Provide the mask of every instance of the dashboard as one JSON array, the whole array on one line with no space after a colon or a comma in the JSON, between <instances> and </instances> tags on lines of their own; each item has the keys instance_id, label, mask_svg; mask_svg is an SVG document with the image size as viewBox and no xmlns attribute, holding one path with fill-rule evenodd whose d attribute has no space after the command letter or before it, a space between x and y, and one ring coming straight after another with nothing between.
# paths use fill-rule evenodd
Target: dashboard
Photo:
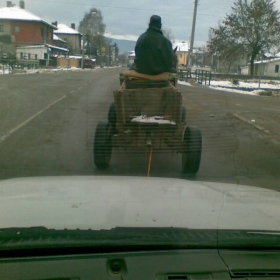
<instances>
[{"instance_id":1,"label":"dashboard","mask_svg":"<svg viewBox=\"0 0 280 280\"><path fill-rule=\"evenodd\" d=\"M261 251L215 250L211 249L199 250L194 250L143 251L137 252L108 253L67 255L59 255L42 257L22 257L4 258L0 259L0 280L10 279L17 280L69 280L110 279L146 279L169 280L202 279L271 279L275 280L280 279L280 252L276 251Z\"/></svg>"}]
</instances>

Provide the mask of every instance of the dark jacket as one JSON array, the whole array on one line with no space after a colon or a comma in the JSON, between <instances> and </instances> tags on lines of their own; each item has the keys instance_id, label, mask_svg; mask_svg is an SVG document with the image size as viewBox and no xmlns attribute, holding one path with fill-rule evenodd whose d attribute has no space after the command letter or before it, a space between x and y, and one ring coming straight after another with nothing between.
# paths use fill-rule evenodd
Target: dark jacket
<instances>
[{"instance_id":1,"label":"dark jacket","mask_svg":"<svg viewBox=\"0 0 280 280\"><path fill-rule=\"evenodd\" d=\"M154 28L148 28L147 31L140 36L137 41L135 49L135 53L136 57L134 66L136 71L140 73L152 75L156 75L165 72L172 72L172 68L174 69L175 54L173 53L172 46L171 42L164 36L161 30Z\"/></svg>"}]
</instances>

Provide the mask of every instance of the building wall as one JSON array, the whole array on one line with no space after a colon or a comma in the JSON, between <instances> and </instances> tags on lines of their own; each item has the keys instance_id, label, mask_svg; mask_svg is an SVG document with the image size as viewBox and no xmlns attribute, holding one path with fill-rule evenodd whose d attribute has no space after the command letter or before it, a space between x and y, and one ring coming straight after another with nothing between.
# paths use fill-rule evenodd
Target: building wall
<instances>
[{"instance_id":1,"label":"building wall","mask_svg":"<svg viewBox=\"0 0 280 280\"><path fill-rule=\"evenodd\" d=\"M179 69L180 67L181 66L186 66L187 60L187 56L188 56L187 52L185 52L177 51L176 54L178 62L177 65Z\"/></svg>"},{"instance_id":2,"label":"building wall","mask_svg":"<svg viewBox=\"0 0 280 280\"><path fill-rule=\"evenodd\" d=\"M0 30L0 36L6 34L11 34L11 28L10 21L8 21L0 20L0 26L2 26L2 30Z\"/></svg>"},{"instance_id":3,"label":"building wall","mask_svg":"<svg viewBox=\"0 0 280 280\"><path fill-rule=\"evenodd\" d=\"M47 52L47 48L22 48L18 47L16 50L16 57L17 59L35 59L35 55L36 55L38 60L40 59L44 59ZM28 58L28 53L32 57ZM23 58L21 56L21 52L23 56Z\"/></svg>"},{"instance_id":4,"label":"building wall","mask_svg":"<svg viewBox=\"0 0 280 280\"><path fill-rule=\"evenodd\" d=\"M241 74L244 75L249 75L249 67L247 66L243 66L245 67L241 67Z\"/></svg>"},{"instance_id":5,"label":"building wall","mask_svg":"<svg viewBox=\"0 0 280 280\"><path fill-rule=\"evenodd\" d=\"M53 29L47 25L39 22L17 21L11 21L10 25L11 27L11 35L14 36L16 45L17 44L32 44L47 43L52 44L53 34Z\"/></svg>"},{"instance_id":6,"label":"building wall","mask_svg":"<svg viewBox=\"0 0 280 280\"><path fill-rule=\"evenodd\" d=\"M270 77L276 77L280 78L280 59L278 60L272 61L265 63L260 63L254 64L255 71L255 75L258 76L258 75ZM249 73L249 66L245 67L242 67L241 70L241 74L246 75L250 74Z\"/></svg>"},{"instance_id":7,"label":"building wall","mask_svg":"<svg viewBox=\"0 0 280 280\"><path fill-rule=\"evenodd\" d=\"M59 40L54 40L53 43L53 45L59 47L63 48L67 47L67 43Z\"/></svg>"},{"instance_id":8,"label":"building wall","mask_svg":"<svg viewBox=\"0 0 280 280\"><path fill-rule=\"evenodd\" d=\"M80 54L81 52L81 35L77 34L72 34L54 33L63 40L67 42L67 46L72 54Z\"/></svg>"},{"instance_id":9,"label":"building wall","mask_svg":"<svg viewBox=\"0 0 280 280\"><path fill-rule=\"evenodd\" d=\"M280 77L280 60L276 60L276 61L271 62L267 64L265 74L266 76L275 77Z\"/></svg>"},{"instance_id":10,"label":"building wall","mask_svg":"<svg viewBox=\"0 0 280 280\"><path fill-rule=\"evenodd\" d=\"M5 58L8 56L7 58L13 58L15 54L15 48L14 43L11 42L11 37L10 33L11 33L10 23L11 22L7 21L0 20L0 59Z\"/></svg>"}]
</instances>

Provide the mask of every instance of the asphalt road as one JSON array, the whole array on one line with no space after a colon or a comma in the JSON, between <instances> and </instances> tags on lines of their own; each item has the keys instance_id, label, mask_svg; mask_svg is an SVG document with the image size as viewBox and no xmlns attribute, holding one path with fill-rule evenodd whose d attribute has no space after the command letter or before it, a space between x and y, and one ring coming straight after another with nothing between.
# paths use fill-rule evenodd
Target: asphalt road
<instances>
[{"instance_id":1,"label":"asphalt road","mask_svg":"<svg viewBox=\"0 0 280 280\"><path fill-rule=\"evenodd\" d=\"M113 100L112 92L119 87L118 74L126 69L121 67L112 69L104 69L86 70L82 72L66 72L47 74L17 75L0 75L0 179L31 176L84 175L114 175L147 176L148 152L141 152L137 153L121 150L113 150L110 168L106 170L97 170L93 163L92 150L95 128L98 121L107 119L108 108ZM203 138L203 148L201 166L199 171L194 177L185 177L181 171L181 154L155 153L153 156L150 176L162 177L185 178L190 180L224 182L235 183L280 190L280 132L279 128L280 114L280 98L252 96L212 90L203 86L190 86L177 85L182 94L184 103L187 109L187 124L201 127Z\"/></svg>"}]
</instances>

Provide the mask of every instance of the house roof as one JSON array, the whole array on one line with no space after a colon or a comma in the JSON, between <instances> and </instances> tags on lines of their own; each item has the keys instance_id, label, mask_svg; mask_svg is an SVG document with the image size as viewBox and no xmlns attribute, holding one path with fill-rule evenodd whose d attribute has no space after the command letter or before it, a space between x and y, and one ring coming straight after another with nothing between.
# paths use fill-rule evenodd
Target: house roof
<instances>
[{"instance_id":1,"label":"house roof","mask_svg":"<svg viewBox=\"0 0 280 280\"><path fill-rule=\"evenodd\" d=\"M44 44L40 45L35 45L27 46L17 47L17 49L35 49L46 48L46 49L50 48L55 50L59 50L67 52L69 51L68 49L55 46L48 44Z\"/></svg>"},{"instance_id":2,"label":"house roof","mask_svg":"<svg viewBox=\"0 0 280 280\"><path fill-rule=\"evenodd\" d=\"M255 61L254 64L260 64L264 63L265 64L276 61L280 61L280 57L276 58L275 58L267 60Z\"/></svg>"},{"instance_id":3,"label":"house roof","mask_svg":"<svg viewBox=\"0 0 280 280\"><path fill-rule=\"evenodd\" d=\"M56 27L45 21L44 20L28 11L17 6L12 6L14 7L6 7L0 8L0 20L11 20L26 21L30 21L41 22L45 24L46 24L54 29L56 29Z\"/></svg>"},{"instance_id":4,"label":"house roof","mask_svg":"<svg viewBox=\"0 0 280 280\"><path fill-rule=\"evenodd\" d=\"M61 38L54 34L53 35L53 39L54 41L58 41L66 43L67 42L61 39Z\"/></svg>"},{"instance_id":5,"label":"house roof","mask_svg":"<svg viewBox=\"0 0 280 280\"><path fill-rule=\"evenodd\" d=\"M173 44L173 48L174 50L177 46L177 52L188 52L188 43L182 42L176 42Z\"/></svg>"},{"instance_id":6,"label":"house roof","mask_svg":"<svg viewBox=\"0 0 280 280\"><path fill-rule=\"evenodd\" d=\"M57 26L57 30L54 31L55 34L62 34L83 35L77 31L78 30L73 29L70 27L69 27L65 24L58 24Z\"/></svg>"},{"instance_id":7,"label":"house roof","mask_svg":"<svg viewBox=\"0 0 280 280\"><path fill-rule=\"evenodd\" d=\"M127 56L131 57L135 57L135 51L130 51L129 55Z\"/></svg>"}]
</instances>

